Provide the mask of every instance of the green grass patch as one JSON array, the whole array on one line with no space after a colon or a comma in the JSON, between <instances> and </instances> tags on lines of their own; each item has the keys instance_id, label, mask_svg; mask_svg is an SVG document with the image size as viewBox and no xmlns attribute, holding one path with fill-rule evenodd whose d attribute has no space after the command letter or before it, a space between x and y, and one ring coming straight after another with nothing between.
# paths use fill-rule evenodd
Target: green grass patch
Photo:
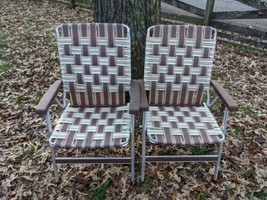
<instances>
[{"instance_id":1,"label":"green grass patch","mask_svg":"<svg viewBox=\"0 0 267 200\"><path fill-rule=\"evenodd\" d=\"M230 84L226 83L224 83L223 86L224 89L229 90L230 90L231 86Z\"/></svg>"},{"instance_id":2,"label":"green grass patch","mask_svg":"<svg viewBox=\"0 0 267 200\"><path fill-rule=\"evenodd\" d=\"M7 45L6 41L2 39L0 39L0 48L6 47Z\"/></svg>"},{"instance_id":3,"label":"green grass patch","mask_svg":"<svg viewBox=\"0 0 267 200\"><path fill-rule=\"evenodd\" d=\"M244 132L244 128L240 126L236 126L235 128L234 126L234 133L239 134L243 133Z\"/></svg>"},{"instance_id":4,"label":"green grass patch","mask_svg":"<svg viewBox=\"0 0 267 200\"><path fill-rule=\"evenodd\" d=\"M0 65L0 73L5 72L9 71L8 70L8 69L7 65Z\"/></svg>"},{"instance_id":5,"label":"green grass patch","mask_svg":"<svg viewBox=\"0 0 267 200\"><path fill-rule=\"evenodd\" d=\"M200 196L200 200L208 200L208 194L206 193L202 193Z\"/></svg>"},{"instance_id":6,"label":"green grass patch","mask_svg":"<svg viewBox=\"0 0 267 200\"><path fill-rule=\"evenodd\" d=\"M255 172L255 168L252 166L248 167L242 174L246 179L252 178L254 176Z\"/></svg>"},{"instance_id":7,"label":"green grass patch","mask_svg":"<svg viewBox=\"0 0 267 200\"><path fill-rule=\"evenodd\" d=\"M19 104L21 101L20 97L18 96L14 96L13 98L15 102L15 104Z\"/></svg>"},{"instance_id":8,"label":"green grass patch","mask_svg":"<svg viewBox=\"0 0 267 200\"><path fill-rule=\"evenodd\" d=\"M204 144L200 144L202 145L193 146L189 149L191 149L191 154L194 155L207 155L208 153L208 145Z\"/></svg>"},{"instance_id":9,"label":"green grass patch","mask_svg":"<svg viewBox=\"0 0 267 200\"><path fill-rule=\"evenodd\" d=\"M247 105L247 107L240 107L240 109L239 109L241 113L243 113L245 115L252 115L254 113L251 109L251 107L250 109Z\"/></svg>"},{"instance_id":10,"label":"green grass patch","mask_svg":"<svg viewBox=\"0 0 267 200\"><path fill-rule=\"evenodd\" d=\"M21 164L22 160L24 159L22 158L28 157L32 157L34 155L35 151L35 147L33 146L30 147L30 148L24 151L18 155L13 158L8 159L7 163L15 165Z\"/></svg>"},{"instance_id":11,"label":"green grass patch","mask_svg":"<svg viewBox=\"0 0 267 200\"><path fill-rule=\"evenodd\" d=\"M254 193L250 192L246 193L246 195L245 196L249 199L255 199L252 197L256 197L261 200L267 200L267 192L260 191L258 192L252 192Z\"/></svg>"},{"instance_id":12,"label":"green grass patch","mask_svg":"<svg viewBox=\"0 0 267 200\"><path fill-rule=\"evenodd\" d=\"M11 58L13 58L11 54L8 54L4 52L4 51L0 49L0 60L5 61L9 61L13 59Z\"/></svg>"},{"instance_id":13,"label":"green grass patch","mask_svg":"<svg viewBox=\"0 0 267 200\"><path fill-rule=\"evenodd\" d=\"M169 170L165 169L164 169L162 173L165 178L169 177L168 176Z\"/></svg>"},{"instance_id":14,"label":"green grass patch","mask_svg":"<svg viewBox=\"0 0 267 200\"><path fill-rule=\"evenodd\" d=\"M258 124L259 128L261 128L267 130L267 124L259 123Z\"/></svg>"},{"instance_id":15,"label":"green grass patch","mask_svg":"<svg viewBox=\"0 0 267 200\"><path fill-rule=\"evenodd\" d=\"M90 200L88 199L93 200L100 200L105 199L105 193L106 189L110 186L111 182L111 179L107 179L103 184L96 188L90 191L87 195L87 199Z\"/></svg>"},{"instance_id":16,"label":"green grass patch","mask_svg":"<svg viewBox=\"0 0 267 200\"><path fill-rule=\"evenodd\" d=\"M25 24L23 27L24 31L27 33L31 33L37 30L36 27L32 26L34 25L29 24Z\"/></svg>"},{"instance_id":17,"label":"green grass patch","mask_svg":"<svg viewBox=\"0 0 267 200\"><path fill-rule=\"evenodd\" d=\"M150 189L153 187L153 181L150 179L149 178L145 179L145 180L142 184L142 186Z\"/></svg>"},{"instance_id":18,"label":"green grass patch","mask_svg":"<svg viewBox=\"0 0 267 200\"><path fill-rule=\"evenodd\" d=\"M30 45L27 44L26 43L22 44L17 44L15 47L16 50L18 50L26 48Z\"/></svg>"}]
</instances>

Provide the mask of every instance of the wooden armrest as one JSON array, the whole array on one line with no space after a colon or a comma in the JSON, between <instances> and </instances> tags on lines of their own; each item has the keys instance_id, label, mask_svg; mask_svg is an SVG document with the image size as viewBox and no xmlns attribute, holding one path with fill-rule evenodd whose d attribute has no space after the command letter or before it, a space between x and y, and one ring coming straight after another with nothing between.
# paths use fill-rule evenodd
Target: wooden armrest
<instances>
[{"instance_id":1,"label":"wooden armrest","mask_svg":"<svg viewBox=\"0 0 267 200\"><path fill-rule=\"evenodd\" d=\"M239 108L237 104L234 100L224 88L216 81L212 80L211 82L211 86L212 86L214 90L220 98L225 105L229 111L238 111Z\"/></svg>"},{"instance_id":2,"label":"wooden armrest","mask_svg":"<svg viewBox=\"0 0 267 200\"><path fill-rule=\"evenodd\" d=\"M144 82L143 80L139 79L138 82L139 82L140 92L140 111L147 111L149 110L149 106L147 96L145 91Z\"/></svg>"},{"instance_id":3,"label":"wooden armrest","mask_svg":"<svg viewBox=\"0 0 267 200\"><path fill-rule=\"evenodd\" d=\"M139 85L137 80L132 80L131 83L130 96L129 113L132 114L137 114L139 113L140 99L140 94Z\"/></svg>"},{"instance_id":4,"label":"wooden armrest","mask_svg":"<svg viewBox=\"0 0 267 200\"><path fill-rule=\"evenodd\" d=\"M54 82L54 83L48 90L41 99L36 107L36 113L40 115L45 115L47 112L49 108L53 102L59 89L60 89L62 82L61 80L58 80Z\"/></svg>"}]
</instances>

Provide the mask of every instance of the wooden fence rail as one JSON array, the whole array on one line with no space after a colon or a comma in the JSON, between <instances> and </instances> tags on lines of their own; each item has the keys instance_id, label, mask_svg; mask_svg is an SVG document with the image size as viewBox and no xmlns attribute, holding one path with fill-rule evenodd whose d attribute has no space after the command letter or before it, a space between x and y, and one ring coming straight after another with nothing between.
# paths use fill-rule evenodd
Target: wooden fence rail
<instances>
[{"instance_id":1,"label":"wooden fence rail","mask_svg":"<svg viewBox=\"0 0 267 200\"><path fill-rule=\"evenodd\" d=\"M183 15L175 15L168 12L163 12L161 16L165 19L169 19L176 20L188 23L210 25L218 29L230 32L219 33L224 37L244 43L245 42L251 45L267 49L267 41L266 43L267 35L267 3L263 3L259 0L255 1L247 0L235 0L239 3L244 4L253 8L249 11L245 10L227 11L214 12L214 5L215 1L223 1L221 0L206 0L205 10L180 0L162 0L162 2L182 10L189 12L194 15L181 14ZM246 19L252 19L256 22L252 25L246 24L239 24L235 21L235 23L230 22L233 20L245 20ZM254 26L257 25L257 20L266 20L265 26L260 26L258 29ZM251 37L250 39L246 38L247 36ZM233 32L240 35L232 34Z\"/></svg>"},{"instance_id":2,"label":"wooden fence rail","mask_svg":"<svg viewBox=\"0 0 267 200\"><path fill-rule=\"evenodd\" d=\"M245 42L250 44L256 46L267 49L267 42L262 41L257 39L253 39L243 38L249 36L253 38L258 38L262 39L267 40L267 3L257 0L252 1L250 0L235 0L236 2L241 3L248 6L253 7L253 10L247 11L248 10L242 11L238 10L234 11L226 11L214 12L214 7L215 1L223 1L221 0L206 0L206 4L203 9L181 0L160 0L163 2L176 8L183 10L194 15L178 14L173 14L169 12L162 12L163 21L173 20L196 24L210 25L218 29L229 31L227 34L227 32L219 33L224 37L241 42ZM229 22L232 20L238 20L242 20L246 19L261 20L266 19L266 25L259 30L255 28L248 25L239 25ZM67 4L71 6L77 6L82 7L88 9L92 9L93 5L92 0L49 0L52 1ZM240 35L232 34L233 32ZM244 37L240 36L243 35Z\"/></svg>"}]
</instances>

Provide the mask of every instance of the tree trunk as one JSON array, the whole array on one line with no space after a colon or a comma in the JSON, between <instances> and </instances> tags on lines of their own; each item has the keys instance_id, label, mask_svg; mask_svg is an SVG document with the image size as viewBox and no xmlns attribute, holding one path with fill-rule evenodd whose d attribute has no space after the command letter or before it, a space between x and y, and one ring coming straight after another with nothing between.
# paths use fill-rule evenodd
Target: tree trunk
<instances>
[{"instance_id":1,"label":"tree trunk","mask_svg":"<svg viewBox=\"0 0 267 200\"><path fill-rule=\"evenodd\" d=\"M147 28L155 24L160 24L160 16L161 0L105 0L94 0L94 22L111 23L123 23L129 26L131 31L131 39L132 57L131 61L132 65L132 78L137 79L143 78L144 70L145 47L145 43L146 33Z\"/></svg>"},{"instance_id":2,"label":"tree trunk","mask_svg":"<svg viewBox=\"0 0 267 200\"><path fill-rule=\"evenodd\" d=\"M75 8L75 0L70 0L70 6L71 8Z\"/></svg>"}]
</instances>

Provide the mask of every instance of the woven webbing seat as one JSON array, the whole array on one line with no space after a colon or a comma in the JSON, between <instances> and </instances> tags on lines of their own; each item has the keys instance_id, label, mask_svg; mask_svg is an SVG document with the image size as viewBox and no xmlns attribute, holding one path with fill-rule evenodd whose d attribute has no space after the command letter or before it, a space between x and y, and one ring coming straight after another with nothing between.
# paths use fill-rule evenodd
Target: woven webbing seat
<instances>
[{"instance_id":1,"label":"woven webbing seat","mask_svg":"<svg viewBox=\"0 0 267 200\"><path fill-rule=\"evenodd\" d=\"M238 107L228 93L216 82L211 80L212 65L215 52L216 39L217 33L214 28L206 26L184 25L156 25L149 28L147 32L146 45L146 51L144 75L144 81L139 80L141 97L140 111L143 111L142 157L141 181L144 181L145 175L145 162L164 162L168 161L175 162L216 162L216 166L214 175L214 179L217 179L223 144L225 137L226 126L228 111L236 111ZM174 156L146 155L146 137L152 144L175 145L187 145L218 144L218 154L214 155L176 155ZM223 125L220 128L209 109L210 103L209 89L211 85L220 98L225 106ZM207 103L203 103L204 94L206 95ZM149 93L148 100L146 96L147 91Z\"/></svg>"},{"instance_id":2,"label":"woven webbing seat","mask_svg":"<svg viewBox=\"0 0 267 200\"><path fill-rule=\"evenodd\" d=\"M135 116L139 111L140 98L138 80L131 80L131 47L130 30L125 24L105 23L60 24L56 29L56 33L62 81L56 81L46 93L39 103L36 109L37 113L45 116L48 128L49 142L51 147L54 170L56 182L60 181L57 167L57 163L110 163L131 164L131 180L134 181L134 128ZM108 155L101 157L60 157L56 155L55 150L61 148L92 149L110 147L126 147L131 142L131 156L111 157ZM63 106L64 110L53 131L50 122L49 108L53 101L56 100L57 92L63 84ZM130 103L126 102L127 93L130 94Z\"/></svg>"},{"instance_id":3,"label":"woven webbing seat","mask_svg":"<svg viewBox=\"0 0 267 200\"><path fill-rule=\"evenodd\" d=\"M147 134L150 142L160 144L183 145L209 144L218 143L224 139L223 133L221 129L218 125L211 113L209 109L205 107L186 107L188 106L183 107L173 106L175 107L167 106L163 107L150 106L148 111L146 115L146 120Z\"/></svg>"},{"instance_id":4,"label":"woven webbing seat","mask_svg":"<svg viewBox=\"0 0 267 200\"><path fill-rule=\"evenodd\" d=\"M114 147L127 146L130 138L131 124L131 119L128 106L124 106L122 107L67 107L64 111L51 136L50 137L50 145L55 147L78 148L93 148Z\"/></svg>"}]
</instances>

